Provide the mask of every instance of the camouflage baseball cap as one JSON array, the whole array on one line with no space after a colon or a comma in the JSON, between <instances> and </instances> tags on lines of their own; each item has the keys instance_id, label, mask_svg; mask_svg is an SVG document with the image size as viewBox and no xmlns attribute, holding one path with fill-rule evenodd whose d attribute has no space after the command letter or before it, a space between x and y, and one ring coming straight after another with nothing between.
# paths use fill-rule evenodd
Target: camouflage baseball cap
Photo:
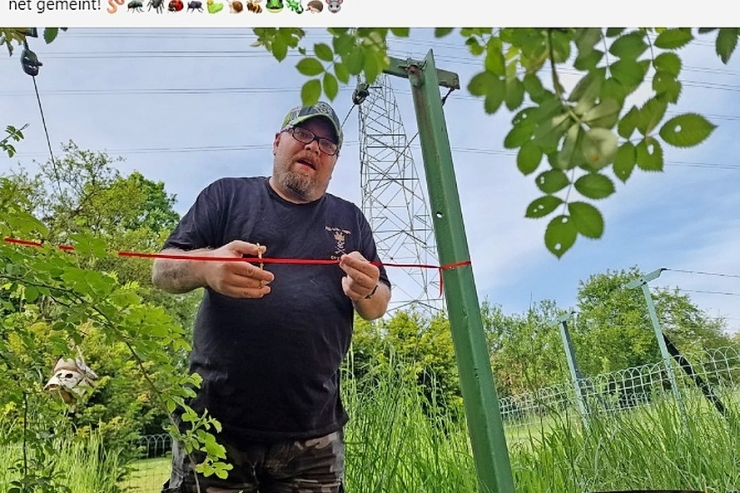
<instances>
[{"instance_id":1,"label":"camouflage baseball cap","mask_svg":"<svg viewBox=\"0 0 740 493\"><path fill-rule=\"evenodd\" d=\"M343 135L341 123L337 115L331 106L327 102L320 101L314 105L306 107L300 106L294 108L289 111L282 123L282 129L295 126L309 119L316 117L324 117L331 123L332 127L335 131L337 138L337 145L341 148L343 139Z\"/></svg>"}]
</instances>

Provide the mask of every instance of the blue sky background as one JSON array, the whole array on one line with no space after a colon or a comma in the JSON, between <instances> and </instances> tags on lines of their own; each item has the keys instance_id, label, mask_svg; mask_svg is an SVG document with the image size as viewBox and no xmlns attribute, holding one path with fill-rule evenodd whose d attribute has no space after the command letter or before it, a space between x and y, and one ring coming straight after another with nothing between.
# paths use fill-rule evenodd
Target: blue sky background
<instances>
[{"instance_id":1,"label":"blue sky background","mask_svg":"<svg viewBox=\"0 0 740 493\"><path fill-rule=\"evenodd\" d=\"M578 283L597 273L636 265L647 272L660 268L726 274L714 276L668 271L650 285L678 287L711 316L724 316L731 331L740 331L740 125L740 53L726 67L717 59L710 35L682 52L684 88L679 104L668 116L683 112L700 112L719 126L708 140L694 149L665 148L665 173L635 173L625 186L616 180L618 193L598 204L607 222L604 237L596 241L581 238L560 261L547 251L542 240L547 221L524 219L525 206L540 195L531 177L524 177L516 170L515 155L502 146L512 115L504 108L494 116L484 115L482 103L462 90L449 97L445 110L479 298L503 306L505 313L521 313L538 300L554 299L563 307L574 306ZM203 187L221 176L270 175L272 164L271 141L287 109L299 103L299 89L305 79L295 71L296 56L279 63L260 49L249 47L254 39L250 29L100 29L76 28L61 34L51 46L34 39L30 44L44 62L37 80L54 151L60 153L60 143L73 139L82 149L103 150L126 159L119 167L126 173L137 169L150 179L164 182L169 193L177 194L177 211L183 214ZM0 124L29 125L15 158L0 157L0 173L20 163L29 170L49 156L31 78L21 71L18 52L12 57L0 54ZM481 64L469 56L457 34L437 41L427 29L412 30L411 39L390 41L392 56L421 58L432 47L438 67L459 73L464 87ZM345 126L345 146L329 191L361 204L357 113L354 109ZM417 132L408 82L397 78L393 84L409 138ZM352 87L346 87L333 104L342 119L350 112ZM419 171L423 171L417 140L412 147ZM563 68L564 83L573 84L574 78ZM321 31L310 32L311 43L321 38ZM648 92L638 92L635 101L646 98Z\"/></svg>"}]
</instances>

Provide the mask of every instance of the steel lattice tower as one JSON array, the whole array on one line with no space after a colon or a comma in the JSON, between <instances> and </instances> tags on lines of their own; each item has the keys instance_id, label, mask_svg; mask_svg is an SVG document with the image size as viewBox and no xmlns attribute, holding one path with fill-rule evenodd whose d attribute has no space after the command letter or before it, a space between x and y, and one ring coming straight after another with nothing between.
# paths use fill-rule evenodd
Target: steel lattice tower
<instances>
[{"instance_id":1,"label":"steel lattice tower","mask_svg":"<svg viewBox=\"0 0 740 493\"><path fill-rule=\"evenodd\" d=\"M388 76L382 75L367 90L367 96L359 107L359 125L362 209L372 228L381 260L388 263L438 264L431 218L429 214L424 191L424 186L417 173L397 103ZM408 268L389 268L388 273L393 285L393 295L389 310L410 309L429 315L434 315L444 307L440 292L440 274L436 269Z\"/></svg>"}]
</instances>

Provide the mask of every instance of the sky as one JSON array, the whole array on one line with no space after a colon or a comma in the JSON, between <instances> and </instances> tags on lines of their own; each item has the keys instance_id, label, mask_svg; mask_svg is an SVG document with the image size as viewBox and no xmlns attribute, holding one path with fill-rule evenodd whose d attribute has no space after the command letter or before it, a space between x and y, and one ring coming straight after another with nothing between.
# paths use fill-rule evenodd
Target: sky
<instances>
[{"instance_id":1,"label":"sky","mask_svg":"<svg viewBox=\"0 0 740 493\"><path fill-rule=\"evenodd\" d=\"M635 172L626 185L614 179L618 192L597 204L607 224L600 240L581 239L559 260L545 249L543 238L548 219L534 220L523 217L527 205L540 195L531 176L523 177L516 169L515 154L502 146L513 115L504 108L494 115L485 115L482 104L464 89L482 63L469 55L458 35L437 40L426 29L412 29L410 39L390 39L391 56L420 59L432 48L438 68L459 73L463 90L452 93L445 104L445 115L479 300L501 305L505 313L523 313L529 306L549 298L563 308L574 307L579 283L598 273L637 266L644 272L667 268L650 286L679 288L711 317L725 317L729 331L740 332L740 140L740 53L724 66L716 56L710 34L682 52L684 88L678 106L670 108L668 117L687 112L700 112L718 126L707 141L689 150L664 147L666 164L664 173ZM59 156L62 143L73 139L80 147L126 158L119 166L124 174L136 170L151 180L164 182L167 191L177 196L176 211L183 215L206 184L223 176L270 175L272 164L271 141L287 110L299 103L303 77L295 70L295 55L279 63L259 48L250 47L255 38L250 29L72 28L49 45L32 38L30 45L44 63L36 80L53 150ZM13 159L0 155L0 174L21 164L30 171L49 156L32 79L21 71L18 52L11 57L0 55L0 124L29 125ZM341 90L333 105L345 123L345 145L328 191L361 205L357 108L351 106L353 84ZM408 80L391 78L391 83L409 140L417 131ZM418 138L410 145L418 170L423 173ZM561 73L566 87L575 81L565 66ZM322 40L322 31L310 31L310 43ZM646 90L635 94L635 103L648 96ZM391 281L402 274L391 270Z\"/></svg>"}]
</instances>

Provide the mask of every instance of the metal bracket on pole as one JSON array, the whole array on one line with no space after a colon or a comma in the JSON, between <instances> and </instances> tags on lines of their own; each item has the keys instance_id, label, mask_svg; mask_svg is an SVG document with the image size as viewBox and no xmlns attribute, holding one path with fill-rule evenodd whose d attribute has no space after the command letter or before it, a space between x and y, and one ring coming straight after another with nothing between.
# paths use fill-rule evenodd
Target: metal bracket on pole
<instances>
[{"instance_id":1,"label":"metal bracket on pole","mask_svg":"<svg viewBox=\"0 0 740 493\"><path fill-rule=\"evenodd\" d=\"M386 73L410 80L428 188L439 260L442 265L460 264L457 268L445 269L442 273L466 416L481 493L514 493L513 475L507 449L499 403L493 379L486 339L472 269L469 263L470 256L466 236L439 86L459 88L459 79L456 74L436 69L430 50L423 61L392 59Z\"/></svg>"},{"instance_id":2,"label":"metal bracket on pole","mask_svg":"<svg viewBox=\"0 0 740 493\"><path fill-rule=\"evenodd\" d=\"M572 320L574 312L560 316L551 326L560 325L560 331L566 355L568 365L574 389L577 405L585 428L589 427L588 418L588 414L581 384L583 377L578 367L572 342L568 328L567 323Z\"/></svg>"},{"instance_id":3,"label":"metal bracket on pole","mask_svg":"<svg viewBox=\"0 0 740 493\"><path fill-rule=\"evenodd\" d=\"M666 370L682 419L686 422L686 411L684 405L671 362L671 357L667 348L649 288L648 283L653 280L659 277L666 268L661 268L628 283L624 287L631 289L641 288L647 303L649 313Z\"/></svg>"}]
</instances>

